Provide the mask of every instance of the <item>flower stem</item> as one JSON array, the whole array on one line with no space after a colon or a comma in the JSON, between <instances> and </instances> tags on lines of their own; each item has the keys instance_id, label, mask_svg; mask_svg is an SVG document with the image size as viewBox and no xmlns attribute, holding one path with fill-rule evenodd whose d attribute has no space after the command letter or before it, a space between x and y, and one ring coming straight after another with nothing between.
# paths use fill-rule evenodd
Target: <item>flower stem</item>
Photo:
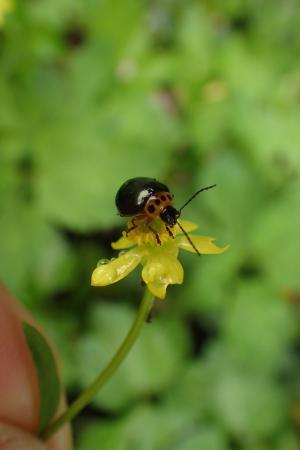
<instances>
[{"instance_id":1,"label":"flower stem","mask_svg":"<svg viewBox=\"0 0 300 450\"><path fill-rule=\"evenodd\" d=\"M150 291L146 288L136 317L127 335L119 348L108 364L89 387L75 400L63 414L56 419L42 432L40 436L43 440L47 440L65 424L70 421L86 406L87 406L95 395L101 388L111 377L120 365L134 344L139 334L142 327L148 316L153 304L154 298Z\"/></svg>"}]
</instances>

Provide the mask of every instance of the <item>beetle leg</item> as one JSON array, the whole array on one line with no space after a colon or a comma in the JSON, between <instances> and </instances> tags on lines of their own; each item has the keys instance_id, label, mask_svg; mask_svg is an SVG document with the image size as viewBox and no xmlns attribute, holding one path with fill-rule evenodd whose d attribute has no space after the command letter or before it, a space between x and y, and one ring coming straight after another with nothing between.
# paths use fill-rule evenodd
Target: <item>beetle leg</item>
<instances>
[{"instance_id":1,"label":"beetle leg","mask_svg":"<svg viewBox=\"0 0 300 450\"><path fill-rule=\"evenodd\" d=\"M128 228L126 232L126 236L128 236L129 233L138 227L138 226L135 221L136 219L134 218L131 220L132 226Z\"/></svg>"},{"instance_id":2,"label":"beetle leg","mask_svg":"<svg viewBox=\"0 0 300 450\"><path fill-rule=\"evenodd\" d=\"M165 227L170 237L174 239L175 238L173 233L170 228L166 225L165 226Z\"/></svg>"},{"instance_id":3,"label":"beetle leg","mask_svg":"<svg viewBox=\"0 0 300 450\"><path fill-rule=\"evenodd\" d=\"M155 229L153 228L148 224L147 225L148 227L154 235L155 235L156 239L158 245L161 245L161 241L159 235Z\"/></svg>"}]
</instances>

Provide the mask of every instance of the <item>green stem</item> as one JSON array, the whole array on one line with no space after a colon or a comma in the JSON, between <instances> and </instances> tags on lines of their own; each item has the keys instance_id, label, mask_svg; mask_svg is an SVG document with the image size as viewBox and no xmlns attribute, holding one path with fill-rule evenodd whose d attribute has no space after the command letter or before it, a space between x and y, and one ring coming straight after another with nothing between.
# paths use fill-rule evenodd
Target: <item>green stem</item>
<instances>
[{"instance_id":1,"label":"green stem","mask_svg":"<svg viewBox=\"0 0 300 450\"><path fill-rule=\"evenodd\" d=\"M134 344L146 319L152 307L154 298L147 288L146 289L139 308L138 313L127 335L118 350L108 364L89 387L70 405L68 409L45 429L40 436L43 440L47 440L65 424L70 421L86 406L87 406L95 395L101 388L111 377L120 365Z\"/></svg>"}]
</instances>

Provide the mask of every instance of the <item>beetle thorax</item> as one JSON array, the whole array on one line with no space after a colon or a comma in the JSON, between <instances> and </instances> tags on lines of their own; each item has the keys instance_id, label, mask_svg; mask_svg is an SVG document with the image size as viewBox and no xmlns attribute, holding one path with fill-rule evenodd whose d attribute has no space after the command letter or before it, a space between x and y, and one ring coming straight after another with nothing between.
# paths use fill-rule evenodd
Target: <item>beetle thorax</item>
<instances>
[{"instance_id":1,"label":"beetle thorax","mask_svg":"<svg viewBox=\"0 0 300 450\"><path fill-rule=\"evenodd\" d=\"M165 191L167 192L160 192L152 194L148 199L145 205L144 209L144 213L147 218L151 220L153 220L161 215L166 208L171 207L172 203L172 197L170 193L170 192Z\"/></svg>"}]
</instances>

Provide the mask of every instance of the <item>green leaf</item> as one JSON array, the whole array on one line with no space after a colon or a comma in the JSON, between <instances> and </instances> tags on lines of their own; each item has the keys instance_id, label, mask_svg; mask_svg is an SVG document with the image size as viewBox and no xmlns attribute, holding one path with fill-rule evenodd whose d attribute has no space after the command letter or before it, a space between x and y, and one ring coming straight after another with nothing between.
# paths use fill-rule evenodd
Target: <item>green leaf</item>
<instances>
[{"instance_id":1,"label":"green leaf","mask_svg":"<svg viewBox=\"0 0 300 450\"><path fill-rule=\"evenodd\" d=\"M299 238L300 218L300 209L299 204L300 188L299 183L293 186L290 193L274 200L271 204L266 207L263 215L257 219L257 223L255 229L251 235L251 243L263 268L266 278L284 294L287 290L294 290L296 291L300 289L299 271L300 259L300 242Z\"/></svg>"},{"instance_id":2,"label":"green leaf","mask_svg":"<svg viewBox=\"0 0 300 450\"><path fill-rule=\"evenodd\" d=\"M229 448L227 445L224 431L214 426L203 427L202 426L189 435L185 440L176 447L176 449L181 450L193 450L197 449L214 450L225 450Z\"/></svg>"},{"instance_id":3,"label":"green leaf","mask_svg":"<svg viewBox=\"0 0 300 450\"><path fill-rule=\"evenodd\" d=\"M215 255L204 257L200 265L198 260L190 261L192 267L187 273L186 278L186 282L180 291L174 293L178 299L178 306L181 310L188 311L192 313L204 312L215 313L227 307L228 295L227 287L232 279L233 275L241 263L241 257L239 249L231 246L228 251L221 255ZM231 245L231 241L222 239L222 241L217 240L221 245L229 243ZM182 297L185 298L185 303L181 301ZM182 289L186 291L186 294L182 293ZM213 321L217 318L214 316Z\"/></svg>"},{"instance_id":4,"label":"green leaf","mask_svg":"<svg viewBox=\"0 0 300 450\"><path fill-rule=\"evenodd\" d=\"M214 31L211 23L203 8L197 2L194 5L190 4L188 8L183 8L180 17L178 29L178 43L177 72L178 80L182 83L183 80L193 83L198 84L201 79L207 76L207 72L209 71L213 57L214 47Z\"/></svg>"},{"instance_id":5,"label":"green leaf","mask_svg":"<svg viewBox=\"0 0 300 450\"><path fill-rule=\"evenodd\" d=\"M215 388L215 412L218 413L226 428L237 436L245 436L245 438L259 438L272 437L277 429L283 426L288 410L284 396L284 394L273 381L266 377L257 376L250 373L246 374L231 369L222 375L217 382Z\"/></svg>"},{"instance_id":6,"label":"green leaf","mask_svg":"<svg viewBox=\"0 0 300 450\"><path fill-rule=\"evenodd\" d=\"M170 409L175 411L179 407L182 414L188 414L190 418L203 420L207 415L210 410L211 398L211 389L212 391L211 381L207 375L207 371L202 359L195 361L193 360L184 366L172 384L167 389L164 396L164 404Z\"/></svg>"},{"instance_id":7,"label":"green leaf","mask_svg":"<svg viewBox=\"0 0 300 450\"><path fill-rule=\"evenodd\" d=\"M236 363L227 349L222 343L217 343L210 348L203 363L203 368L206 372L206 376L209 383L211 413L216 416L218 421L222 423L230 433L245 440L271 438L280 427L284 426L288 412L288 402L287 393L284 389L282 383L278 382L274 375L272 377L254 367L247 368Z\"/></svg>"},{"instance_id":8,"label":"green leaf","mask_svg":"<svg viewBox=\"0 0 300 450\"><path fill-rule=\"evenodd\" d=\"M135 408L123 418L115 420L90 423L83 429L79 439L79 450L99 450L99 442L102 450L108 450L112 449L117 450L129 449L136 450L193 450L197 449L214 450L226 450L226 433L218 426L194 422L191 418L188 412L182 411L179 403L175 409L143 404Z\"/></svg>"},{"instance_id":9,"label":"green leaf","mask_svg":"<svg viewBox=\"0 0 300 450\"><path fill-rule=\"evenodd\" d=\"M237 294L233 299L232 303L228 305L223 327L225 341L232 354L244 366L258 369L267 373L280 369L287 363L284 356L287 352L296 331L296 322L292 311L287 304L282 301L276 290L265 287L260 283L243 283L238 290Z\"/></svg>"},{"instance_id":10,"label":"green leaf","mask_svg":"<svg viewBox=\"0 0 300 450\"><path fill-rule=\"evenodd\" d=\"M67 386L73 386L76 379L76 375L77 367L75 363L76 359L75 355L76 349L76 336L78 325L78 317L70 311L64 311L60 308L56 311L48 310L46 315L42 307L38 309L35 309L34 314L36 319L41 327L47 331L47 335L55 348L59 349L60 373L60 379L63 384Z\"/></svg>"},{"instance_id":11,"label":"green leaf","mask_svg":"<svg viewBox=\"0 0 300 450\"><path fill-rule=\"evenodd\" d=\"M232 238L229 243L234 247L238 246L244 248L245 246L246 233L251 230L258 214L263 206L266 196L263 185L263 181L256 169L250 164L245 161L241 156L237 156L232 152L228 152L217 153L215 158L208 159L206 165L199 170L197 179L198 185L208 185L213 183L217 183L217 187L209 193L201 197L201 203L218 221L223 232L228 229L228 236ZM194 202L193 208L197 208L197 202Z\"/></svg>"},{"instance_id":12,"label":"green leaf","mask_svg":"<svg viewBox=\"0 0 300 450\"><path fill-rule=\"evenodd\" d=\"M33 207L19 205L16 201L9 209L5 209L0 222L0 277L14 294L28 304L32 305L39 294L45 296L70 285L75 268L74 259L74 254L70 247L59 232L43 220Z\"/></svg>"},{"instance_id":13,"label":"green leaf","mask_svg":"<svg viewBox=\"0 0 300 450\"><path fill-rule=\"evenodd\" d=\"M45 339L38 330L27 323L23 321L23 329L27 343L31 351L36 370L38 380L40 396L40 414L38 431L42 432L47 426L56 412L58 406L60 395L60 383L57 372L56 363L51 349Z\"/></svg>"}]
</instances>

